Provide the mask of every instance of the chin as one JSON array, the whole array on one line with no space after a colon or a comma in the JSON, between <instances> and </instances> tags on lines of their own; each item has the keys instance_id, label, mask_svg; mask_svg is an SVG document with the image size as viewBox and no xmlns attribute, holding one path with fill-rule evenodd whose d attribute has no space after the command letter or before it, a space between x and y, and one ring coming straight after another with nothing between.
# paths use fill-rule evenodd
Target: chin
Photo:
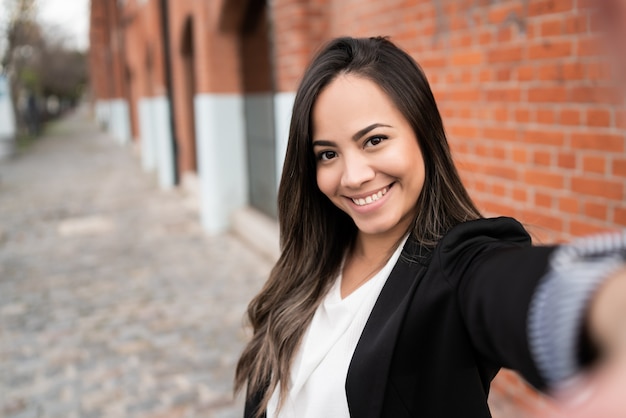
<instances>
[{"instance_id":1,"label":"chin","mask_svg":"<svg viewBox=\"0 0 626 418\"><path fill-rule=\"evenodd\" d=\"M370 235L383 235L392 231L398 226L398 222L378 222L374 223L366 222L359 223L355 223L360 233Z\"/></svg>"}]
</instances>

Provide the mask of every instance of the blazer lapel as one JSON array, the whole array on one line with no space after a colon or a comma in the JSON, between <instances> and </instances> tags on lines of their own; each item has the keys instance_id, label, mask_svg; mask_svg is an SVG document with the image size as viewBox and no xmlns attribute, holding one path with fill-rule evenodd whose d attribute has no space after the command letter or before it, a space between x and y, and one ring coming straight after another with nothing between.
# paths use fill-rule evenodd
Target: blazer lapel
<instances>
[{"instance_id":1,"label":"blazer lapel","mask_svg":"<svg viewBox=\"0 0 626 418\"><path fill-rule=\"evenodd\" d=\"M418 285L426 270L430 257L430 253L422 254L425 250L411 237L407 242L397 263L386 282L376 302L360 338L351 361L346 381L346 392L351 418L362 418L379 417L382 410L388 375L396 340L414 289Z\"/></svg>"}]
</instances>

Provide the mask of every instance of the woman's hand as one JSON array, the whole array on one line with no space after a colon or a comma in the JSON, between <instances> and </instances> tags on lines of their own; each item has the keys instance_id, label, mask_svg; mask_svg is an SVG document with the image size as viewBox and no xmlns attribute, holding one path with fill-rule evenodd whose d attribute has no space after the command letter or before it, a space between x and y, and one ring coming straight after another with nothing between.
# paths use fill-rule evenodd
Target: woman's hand
<instances>
[{"instance_id":1,"label":"woman's hand","mask_svg":"<svg viewBox=\"0 0 626 418\"><path fill-rule=\"evenodd\" d=\"M599 347L602 357L597 367L581 378L566 391L557 395L556 412L552 411L538 415L537 418L626 418L626 269L623 269L605 282L598 290L591 302L588 317L588 324L592 339Z\"/></svg>"},{"instance_id":2,"label":"woman's hand","mask_svg":"<svg viewBox=\"0 0 626 418\"><path fill-rule=\"evenodd\" d=\"M623 269L616 274L601 285L591 301L588 317L588 328L590 331L592 340L599 348L604 357L609 358L614 355L619 355L626 350L626 269Z\"/></svg>"},{"instance_id":3,"label":"woman's hand","mask_svg":"<svg viewBox=\"0 0 626 418\"><path fill-rule=\"evenodd\" d=\"M558 396L555 411L537 415L536 418L626 418L626 352L618 357L606 362L591 374L583 378L568 391Z\"/></svg>"}]
</instances>

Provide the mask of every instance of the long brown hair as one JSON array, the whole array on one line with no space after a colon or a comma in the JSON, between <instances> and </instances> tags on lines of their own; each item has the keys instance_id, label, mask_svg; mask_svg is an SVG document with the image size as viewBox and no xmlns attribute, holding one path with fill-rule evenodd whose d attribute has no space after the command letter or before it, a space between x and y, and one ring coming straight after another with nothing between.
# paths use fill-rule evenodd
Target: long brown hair
<instances>
[{"instance_id":1,"label":"long brown hair","mask_svg":"<svg viewBox=\"0 0 626 418\"><path fill-rule=\"evenodd\" d=\"M248 308L248 317L253 329L253 337L246 347L237 365L235 386L238 391L247 384L248 396L257 396L261 400L257 414L261 415L276 387L280 385L281 401L288 391L291 361L318 306L338 274L344 255L356 239L357 229L350 217L331 203L319 190L316 180L316 162L312 146L312 109L321 91L340 74L353 74L372 80L385 91L412 127L418 139L425 165L425 183L417 201L411 234L422 246L432 248L450 228L457 224L482 217L462 184L452 159L440 115L425 75L412 58L385 38L356 38L343 37L331 41L316 56L306 71L295 98L283 171L279 189L278 206L281 247L282 253L262 290L251 302Z\"/></svg>"}]
</instances>

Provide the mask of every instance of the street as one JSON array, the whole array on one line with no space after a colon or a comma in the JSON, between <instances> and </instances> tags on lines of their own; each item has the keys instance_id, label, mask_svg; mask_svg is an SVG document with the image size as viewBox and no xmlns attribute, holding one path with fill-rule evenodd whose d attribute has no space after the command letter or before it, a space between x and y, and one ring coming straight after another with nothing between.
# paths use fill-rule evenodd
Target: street
<instances>
[{"instance_id":1,"label":"street","mask_svg":"<svg viewBox=\"0 0 626 418\"><path fill-rule=\"evenodd\" d=\"M181 189L159 191L154 174L142 172L140 161L131 148L118 145L110 136L97 130L85 106L48 127L47 133L10 160L0 162L0 416L7 418L54 417L139 417L162 418L189 417L239 417L242 413L242 397L233 401L232 384L235 363L246 339L243 317L248 300L259 290L272 265L231 234L209 237L202 231L194 205Z\"/></svg>"}]
</instances>

